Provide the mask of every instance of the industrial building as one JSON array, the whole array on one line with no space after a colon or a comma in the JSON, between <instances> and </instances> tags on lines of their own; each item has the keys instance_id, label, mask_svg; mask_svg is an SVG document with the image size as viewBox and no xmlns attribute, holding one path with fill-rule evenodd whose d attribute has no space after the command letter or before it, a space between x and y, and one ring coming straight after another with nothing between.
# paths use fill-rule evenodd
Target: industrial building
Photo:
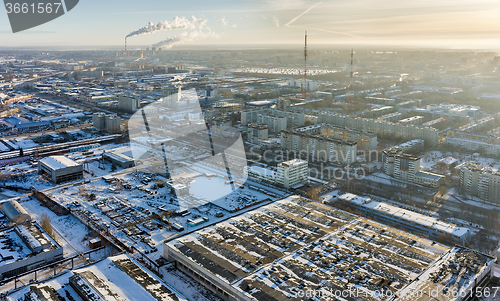
<instances>
[{"instance_id":1,"label":"industrial building","mask_svg":"<svg viewBox=\"0 0 500 301\"><path fill-rule=\"evenodd\" d=\"M0 209L2 213L6 216L11 223L18 225L31 221L31 217L23 207L15 200L11 200L5 202L1 204Z\"/></svg>"},{"instance_id":2,"label":"industrial building","mask_svg":"<svg viewBox=\"0 0 500 301\"><path fill-rule=\"evenodd\" d=\"M353 291L359 300L376 300L377 293L388 292L394 296L414 286L425 286L442 290L451 277L458 275L467 275L467 281L456 281L451 285L459 291L473 289L475 284L491 280L494 259L459 247L451 249L443 245L313 201L296 196L286 198L168 242L164 243L164 257L182 271L226 301L267 300L342 300L337 293ZM447 270L445 277L437 279L444 285L438 287L435 276L428 271L443 270L454 262L450 259L463 257L472 260L469 268ZM305 296L304 291L314 295Z\"/></svg>"},{"instance_id":3,"label":"industrial building","mask_svg":"<svg viewBox=\"0 0 500 301\"><path fill-rule=\"evenodd\" d=\"M12 277L38 267L43 266L63 258L63 248L53 239L36 223L25 223L1 232L0 233L0 256L2 259L0 262L0 279Z\"/></svg>"},{"instance_id":4,"label":"industrial building","mask_svg":"<svg viewBox=\"0 0 500 301\"><path fill-rule=\"evenodd\" d=\"M394 225L405 228L410 232L419 235L423 235L432 239L436 239L440 237L446 238L449 243L456 243L463 244L472 237L472 232L469 228L456 226L457 225L441 221L433 217L414 212L384 203L350 193L345 193L337 198L342 204L362 213L364 215L371 217L375 217L377 220L389 225Z\"/></svg>"},{"instance_id":5,"label":"industrial building","mask_svg":"<svg viewBox=\"0 0 500 301\"><path fill-rule=\"evenodd\" d=\"M96 301L105 300L121 301L130 300L153 301L188 301L184 296L163 281L160 277L143 267L135 259L125 254L115 256L111 256L99 262L69 271L61 275L47 280L42 283L38 283L22 288L8 297L16 300L35 301L41 300L48 301L55 301L64 299L71 300ZM25 298L15 298L21 295Z\"/></svg>"},{"instance_id":6,"label":"industrial building","mask_svg":"<svg viewBox=\"0 0 500 301\"><path fill-rule=\"evenodd\" d=\"M83 178L83 165L72 160L66 157L61 155L51 156L43 158L38 161L38 172L43 175L49 178L54 184L58 184L64 182L71 181Z\"/></svg>"},{"instance_id":7,"label":"industrial building","mask_svg":"<svg viewBox=\"0 0 500 301\"><path fill-rule=\"evenodd\" d=\"M135 166L135 162L130 147L120 147L122 148L117 148L107 152L103 153L103 155L104 159L119 167L124 169L129 168Z\"/></svg>"}]
</instances>

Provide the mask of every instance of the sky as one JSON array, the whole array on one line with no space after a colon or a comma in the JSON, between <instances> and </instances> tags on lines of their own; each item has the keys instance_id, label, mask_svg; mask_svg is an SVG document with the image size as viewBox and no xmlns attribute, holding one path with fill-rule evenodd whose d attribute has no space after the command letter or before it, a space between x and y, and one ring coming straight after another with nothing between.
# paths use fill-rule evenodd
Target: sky
<instances>
[{"instance_id":1,"label":"sky","mask_svg":"<svg viewBox=\"0 0 500 301\"><path fill-rule=\"evenodd\" d=\"M182 45L227 45L263 45L303 45L304 30L308 31L309 45L383 45L477 49L500 49L500 0L396 0L328 0L320 1L298 0L187 0L183 1L155 0L81 0L75 8L59 18L31 29L13 34L8 19L5 7L0 10L0 47L89 46L122 46L127 35L144 27L150 22L173 21L175 17L188 19L207 20L203 27L166 30L127 38L129 49L153 45L166 40L168 47L176 48Z\"/></svg>"}]
</instances>

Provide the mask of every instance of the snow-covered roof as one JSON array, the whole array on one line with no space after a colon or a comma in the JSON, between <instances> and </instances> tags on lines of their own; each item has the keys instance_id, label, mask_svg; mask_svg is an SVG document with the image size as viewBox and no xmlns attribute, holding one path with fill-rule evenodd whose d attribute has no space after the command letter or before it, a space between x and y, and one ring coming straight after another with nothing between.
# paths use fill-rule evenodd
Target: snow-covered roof
<instances>
[{"instance_id":1,"label":"snow-covered roof","mask_svg":"<svg viewBox=\"0 0 500 301\"><path fill-rule=\"evenodd\" d=\"M47 166L55 170L71 167L79 166L80 164L64 156L63 156L57 155L59 156L52 156L40 159L39 162L41 162Z\"/></svg>"},{"instance_id":2,"label":"snow-covered roof","mask_svg":"<svg viewBox=\"0 0 500 301\"><path fill-rule=\"evenodd\" d=\"M438 163L442 163L448 165L450 165L459 161L457 159L450 156L449 156L447 157L446 157L438 161Z\"/></svg>"},{"instance_id":3,"label":"snow-covered roof","mask_svg":"<svg viewBox=\"0 0 500 301\"><path fill-rule=\"evenodd\" d=\"M441 221L435 218L387 204L382 202L374 201L369 198L359 196L351 193L347 193L338 197L340 200L344 200L356 205L370 210L377 211L385 215L391 215L401 220L405 220L412 223L421 225L423 227L430 228L440 232L450 234L458 238L466 238L471 231L467 228L458 226L454 224Z\"/></svg>"},{"instance_id":4,"label":"snow-covered roof","mask_svg":"<svg viewBox=\"0 0 500 301\"><path fill-rule=\"evenodd\" d=\"M408 301L420 301L433 300L440 301L463 300L463 296L468 296L478 293L474 291L477 283L481 282L483 275L494 266L494 258L460 247L454 247L425 271L410 284L401 291L397 293L397 300Z\"/></svg>"},{"instance_id":5,"label":"snow-covered roof","mask_svg":"<svg viewBox=\"0 0 500 301\"><path fill-rule=\"evenodd\" d=\"M271 295L277 300L286 299L292 288L319 290L334 286L341 287L349 282L355 282L359 288L367 291L369 296L377 288L376 284L385 283L386 279L392 279L392 287L397 291L402 289L443 255L449 248L361 217L297 196L293 196L242 214L214 225L165 243L166 252L201 274L208 273L231 286L236 290L246 289L239 284L248 284L255 288L241 293L250 295L248 299L269 300Z\"/></svg>"}]
</instances>

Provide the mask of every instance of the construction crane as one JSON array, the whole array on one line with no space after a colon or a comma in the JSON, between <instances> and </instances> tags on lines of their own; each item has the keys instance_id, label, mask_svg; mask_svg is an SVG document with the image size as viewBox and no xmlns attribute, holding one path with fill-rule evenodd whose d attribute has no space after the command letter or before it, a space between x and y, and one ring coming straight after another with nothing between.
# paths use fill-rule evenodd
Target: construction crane
<instances>
[{"instance_id":1,"label":"construction crane","mask_svg":"<svg viewBox=\"0 0 500 301\"><path fill-rule=\"evenodd\" d=\"M351 49L351 53L350 68L350 82L348 94L348 103L354 103L354 92L353 85L354 87L353 74L354 70L353 69L353 49Z\"/></svg>"}]
</instances>

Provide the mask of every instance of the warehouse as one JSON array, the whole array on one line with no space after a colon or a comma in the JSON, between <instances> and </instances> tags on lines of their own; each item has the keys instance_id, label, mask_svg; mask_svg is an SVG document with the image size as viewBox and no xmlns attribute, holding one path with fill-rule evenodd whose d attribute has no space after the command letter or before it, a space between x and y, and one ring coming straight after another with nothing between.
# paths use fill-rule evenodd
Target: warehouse
<instances>
[{"instance_id":1,"label":"warehouse","mask_svg":"<svg viewBox=\"0 0 500 301\"><path fill-rule=\"evenodd\" d=\"M30 216L27 212L18 202L14 200L10 200L5 202L0 205L0 210L6 215L10 222L11 222L17 225L21 224L32 221Z\"/></svg>"},{"instance_id":2,"label":"warehouse","mask_svg":"<svg viewBox=\"0 0 500 301\"><path fill-rule=\"evenodd\" d=\"M125 254L111 256L93 264L70 270L65 273L61 273L56 277L52 277L40 283L34 283L10 292L5 300L23 300L27 301L50 300L64 300L101 301L105 300L112 301L138 300L143 301L187 301L187 299L173 288L167 284L159 277L139 264L136 260Z\"/></svg>"},{"instance_id":3,"label":"warehouse","mask_svg":"<svg viewBox=\"0 0 500 301\"><path fill-rule=\"evenodd\" d=\"M112 151L103 153L104 159L121 168L130 168L136 165L134 159L126 154L128 149L129 154L131 149L125 147L123 148L115 149Z\"/></svg>"},{"instance_id":4,"label":"warehouse","mask_svg":"<svg viewBox=\"0 0 500 301\"><path fill-rule=\"evenodd\" d=\"M26 223L4 231L0 233L1 240L0 241L0 273L0 279L8 278L28 271L37 267L45 265L63 258L63 248L54 240L36 223Z\"/></svg>"},{"instance_id":5,"label":"warehouse","mask_svg":"<svg viewBox=\"0 0 500 301\"><path fill-rule=\"evenodd\" d=\"M463 244L467 240L471 238L473 234L470 228L460 227L455 224L450 223L439 220L433 217L421 214L367 198L350 193L347 193L337 197L343 204L370 217L374 217L378 220L385 223L402 227L412 232L420 235L424 235L432 239L443 238L447 238L450 242Z\"/></svg>"},{"instance_id":6,"label":"warehouse","mask_svg":"<svg viewBox=\"0 0 500 301\"><path fill-rule=\"evenodd\" d=\"M168 242L164 243L164 257L178 268L212 291L223 300L304 300L304 292L313 292L323 300L338 300L335 293L355 289L360 300L375 300L380 292L397 294L418 280L419 285L433 286L432 276L423 277L428 269L440 269L445 262L441 258L450 258L449 254L476 253L464 249L456 250L349 213L297 196L292 196ZM469 282L457 282L453 284L458 290L471 288L473 284L491 278L492 258L476 255L474 270L467 270ZM319 300L319 298L305 298L311 300Z\"/></svg>"},{"instance_id":7,"label":"warehouse","mask_svg":"<svg viewBox=\"0 0 500 301\"><path fill-rule=\"evenodd\" d=\"M59 156L51 156L38 160L38 172L43 175L49 178L54 184L58 184L63 182L72 181L83 178L83 165L80 164L64 156L57 155Z\"/></svg>"}]
</instances>

